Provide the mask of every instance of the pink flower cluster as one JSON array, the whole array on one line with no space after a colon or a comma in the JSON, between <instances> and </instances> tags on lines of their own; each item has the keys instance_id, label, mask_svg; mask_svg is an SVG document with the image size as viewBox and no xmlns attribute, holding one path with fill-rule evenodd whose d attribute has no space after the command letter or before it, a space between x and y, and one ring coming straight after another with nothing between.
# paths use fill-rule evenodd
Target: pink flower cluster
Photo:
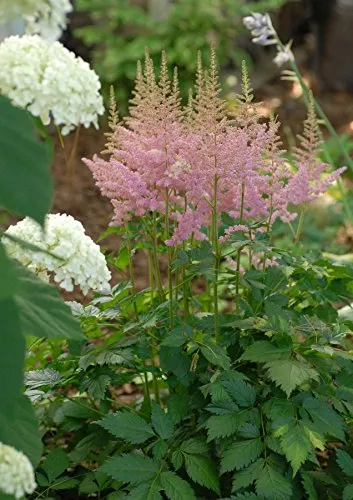
<instances>
[{"instance_id":1,"label":"pink flower cluster","mask_svg":"<svg viewBox=\"0 0 353 500\"><path fill-rule=\"evenodd\" d=\"M238 107L231 116L221 96L214 54L210 68L205 72L199 59L195 97L190 94L188 105L183 109L180 101L176 71L172 82L168 76L166 58L163 54L159 81L156 80L152 61L147 53L144 72L139 64L134 97L131 102L130 116L120 123L114 114L112 118L112 130L107 147L108 160L96 156L91 160L84 160L89 167L102 194L110 198L114 209L112 224L120 225L132 219L157 211L165 216L167 209L171 229L166 244L177 245L191 237L201 240L208 237L204 228L210 227L212 219L224 213L239 220L239 225L229 229L221 241L226 241L232 231L246 229L245 224L264 219L265 227L270 227L277 218L287 221L295 219L296 214L289 211L289 206L310 202L326 190L345 169L340 169L329 175L325 175L326 165L317 158L319 144L315 115L312 108L305 124L303 136L294 156L294 166L285 160L278 136L278 123L273 121L269 124L261 122L256 113L256 105L251 102L249 87L244 89L244 96L239 98Z\"/></svg>"}]
</instances>

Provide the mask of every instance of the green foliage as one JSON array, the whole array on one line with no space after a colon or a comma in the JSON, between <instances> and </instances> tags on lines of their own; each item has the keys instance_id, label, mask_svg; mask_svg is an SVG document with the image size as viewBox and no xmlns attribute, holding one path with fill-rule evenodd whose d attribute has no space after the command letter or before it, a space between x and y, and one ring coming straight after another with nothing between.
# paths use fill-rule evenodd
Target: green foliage
<instances>
[{"instance_id":1,"label":"green foliage","mask_svg":"<svg viewBox=\"0 0 353 500\"><path fill-rule=\"evenodd\" d=\"M149 51L155 62L162 50L166 50L171 64L178 64L183 93L187 96L188 88L192 86L193 76L196 70L195 54L200 50L206 57L209 51L209 45L214 33L217 33L217 47L221 64L229 66L240 65L243 58L250 59L242 49L234 47L234 39L243 28L242 17L254 10L265 12L282 6L288 0L265 0L245 3L241 0L225 0L221 2L210 0L179 0L172 2L161 0L148 3L150 9L128 0L101 0L97 1L87 0L78 0L77 9L91 14L92 23L76 30L76 34L83 39L86 45L93 47L93 64L104 83L115 83L120 94L119 100L125 103L135 75L136 62L143 59L145 47L149 47Z\"/></svg>"}]
</instances>

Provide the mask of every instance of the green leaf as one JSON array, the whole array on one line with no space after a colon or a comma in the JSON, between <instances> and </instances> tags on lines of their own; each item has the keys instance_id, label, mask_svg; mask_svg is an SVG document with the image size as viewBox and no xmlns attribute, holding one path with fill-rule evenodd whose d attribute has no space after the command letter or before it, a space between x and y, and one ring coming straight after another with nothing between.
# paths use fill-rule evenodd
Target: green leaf
<instances>
[{"instance_id":1,"label":"green leaf","mask_svg":"<svg viewBox=\"0 0 353 500\"><path fill-rule=\"evenodd\" d=\"M212 340L203 339L202 343L200 348L203 355L209 362L226 370L230 369L230 359L227 354L225 349L217 344Z\"/></svg>"},{"instance_id":2,"label":"green leaf","mask_svg":"<svg viewBox=\"0 0 353 500\"><path fill-rule=\"evenodd\" d=\"M19 281L19 287L15 297L20 313L21 326L24 333L30 335L47 338L57 338L81 340L85 338L77 320L73 318L70 308L62 301L55 287L42 281L29 271L19 264L14 264Z\"/></svg>"},{"instance_id":3,"label":"green leaf","mask_svg":"<svg viewBox=\"0 0 353 500\"><path fill-rule=\"evenodd\" d=\"M48 455L43 464L42 468L45 472L50 484L59 476L69 467L70 463L66 453L60 448L57 448Z\"/></svg>"},{"instance_id":4,"label":"green leaf","mask_svg":"<svg viewBox=\"0 0 353 500\"><path fill-rule=\"evenodd\" d=\"M131 412L116 412L116 413L107 415L103 420L96 422L115 436L125 440L133 444L141 444L155 435L150 425L141 417Z\"/></svg>"},{"instance_id":5,"label":"green leaf","mask_svg":"<svg viewBox=\"0 0 353 500\"><path fill-rule=\"evenodd\" d=\"M308 497L308 500L316 500L318 499L314 485L313 480L311 479L309 475L304 472L301 473L303 487Z\"/></svg>"},{"instance_id":6,"label":"green leaf","mask_svg":"<svg viewBox=\"0 0 353 500\"><path fill-rule=\"evenodd\" d=\"M110 459L101 466L99 470L109 475L114 479L125 483L138 484L152 479L158 473L158 464L151 459L143 456L130 454L125 454L127 455L116 456Z\"/></svg>"},{"instance_id":7,"label":"green leaf","mask_svg":"<svg viewBox=\"0 0 353 500\"><path fill-rule=\"evenodd\" d=\"M169 500L196 500L196 497L194 491L188 483L173 472L163 472L160 477L161 485L165 493Z\"/></svg>"},{"instance_id":8,"label":"green leaf","mask_svg":"<svg viewBox=\"0 0 353 500\"><path fill-rule=\"evenodd\" d=\"M236 442L231 445L224 451L221 462L221 474L231 471L235 469L241 469L247 467L259 457L263 449L262 441L260 437L244 441L240 441Z\"/></svg>"},{"instance_id":9,"label":"green leaf","mask_svg":"<svg viewBox=\"0 0 353 500\"><path fill-rule=\"evenodd\" d=\"M291 499L292 493L292 487L290 483L286 478L270 465L266 463L262 470L260 475L256 481L256 490L259 495L262 495L266 498L273 500L287 500Z\"/></svg>"},{"instance_id":10,"label":"green leaf","mask_svg":"<svg viewBox=\"0 0 353 500\"><path fill-rule=\"evenodd\" d=\"M0 283L0 300L12 298L18 286L18 282L15 270L13 265L13 261L9 259L7 255L4 247L0 239L0 274L1 278Z\"/></svg>"},{"instance_id":11,"label":"green leaf","mask_svg":"<svg viewBox=\"0 0 353 500\"><path fill-rule=\"evenodd\" d=\"M52 182L50 172L50 156L47 145L38 140L29 114L12 106L7 98L0 95L0 206L23 216L29 215L43 225L45 214L50 210L52 194Z\"/></svg>"},{"instance_id":12,"label":"green leaf","mask_svg":"<svg viewBox=\"0 0 353 500\"><path fill-rule=\"evenodd\" d=\"M93 365L93 366L97 365L101 366L106 365L124 365L128 366L134 358L134 352L130 349L124 349L114 350L109 348L104 350L94 349L86 354L80 357L79 363L79 367L85 370L90 366Z\"/></svg>"},{"instance_id":13,"label":"green leaf","mask_svg":"<svg viewBox=\"0 0 353 500\"><path fill-rule=\"evenodd\" d=\"M247 421L249 414L247 410L241 410L243 411L235 412L230 414L220 415L216 415L212 416L208 419L206 423L206 427L208 430L208 441L218 438L230 436L236 433Z\"/></svg>"},{"instance_id":14,"label":"green leaf","mask_svg":"<svg viewBox=\"0 0 353 500\"><path fill-rule=\"evenodd\" d=\"M248 468L235 473L234 476L232 491L236 491L240 489L248 487L252 484L259 478L264 467L265 462L263 458L259 458L259 459L248 467Z\"/></svg>"},{"instance_id":15,"label":"green leaf","mask_svg":"<svg viewBox=\"0 0 353 500\"><path fill-rule=\"evenodd\" d=\"M289 358L292 350L290 346L281 347L277 347L269 342L267 341L257 341L248 347L242 355L241 359L250 361L255 362L264 362L275 361L281 359L285 359Z\"/></svg>"},{"instance_id":16,"label":"green leaf","mask_svg":"<svg viewBox=\"0 0 353 500\"><path fill-rule=\"evenodd\" d=\"M295 476L298 470L308 457L312 449L310 438L306 432L305 427L301 422L296 422L294 425L290 426L288 430L281 438L281 447L287 459L290 463L293 469L293 476Z\"/></svg>"},{"instance_id":17,"label":"green leaf","mask_svg":"<svg viewBox=\"0 0 353 500\"><path fill-rule=\"evenodd\" d=\"M316 371L306 364L294 359L284 359L266 363L265 367L267 368L269 377L280 387L285 391L288 397L296 387L309 380L318 380L319 376Z\"/></svg>"},{"instance_id":18,"label":"green leaf","mask_svg":"<svg viewBox=\"0 0 353 500\"><path fill-rule=\"evenodd\" d=\"M152 450L153 458L158 461L159 460L161 460L167 454L168 450L168 445L165 441L161 440L158 440L153 446Z\"/></svg>"},{"instance_id":19,"label":"green leaf","mask_svg":"<svg viewBox=\"0 0 353 500\"><path fill-rule=\"evenodd\" d=\"M186 394L173 394L168 397L167 404L168 412L172 419L175 424L179 423L187 414L188 410L189 400L189 396Z\"/></svg>"},{"instance_id":20,"label":"green leaf","mask_svg":"<svg viewBox=\"0 0 353 500\"><path fill-rule=\"evenodd\" d=\"M111 378L109 375L103 374L93 378L89 379L87 385L87 391L90 397L95 400L99 400L103 399L107 388L111 382Z\"/></svg>"},{"instance_id":21,"label":"green leaf","mask_svg":"<svg viewBox=\"0 0 353 500\"><path fill-rule=\"evenodd\" d=\"M174 425L171 416L164 411L158 404L154 404L152 408L152 412L151 416L152 424L155 430L159 436L163 439L167 440L171 438L173 434L174 430Z\"/></svg>"},{"instance_id":22,"label":"green leaf","mask_svg":"<svg viewBox=\"0 0 353 500\"><path fill-rule=\"evenodd\" d=\"M344 450L336 449L337 461L338 464L343 472L349 477L353 477L353 460L351 456L346 452Z\"/></svg>"},{"instance_id":23,"label":"green leaf","mask_svg":"<svg viewBox=\"0 0 353 500\"><path fill-rule=\"evenodd\" d=\"M161 488L158 482L157 482L153 478L152 482L144 483L131 490L130 494L127 497L127 499L132 500L162 500L162 496L159 492Z\"/></svg>"},{"instance_id":24,"label":"green leaf","mask_svg":"<svg viewBox=\"0 0 353 500\"><path fill-rule=\"evenodd\" d=\"M7 382L0 385L0 420L2 415L11 419L13 413L23 384L23 368L25 357L25 341L21 331L20 320L17 307L13 299L9 298L0 301L0 316L1 320L0 331L0 379Z\"/></svg>"},{"instance_id":25,"label":"green leaf","mask_svg":"<svg viewBox=\"0 0 353 500\"><path fill-rule=\"evenodd\" d=\"M43 448L40 434L38 421L31 403L27 397L21 394L17 401L14 414L11 419L6 420L0 414L0 441L17 449L22 451L30 460L35 468L39 462Z\"/></svg>"},{"instance_id":26,"label":"green leaf","mask_svg":"<svg viewBox=\"0 0 353 500\"><path fill-rule=\"evenodd\" d=\"M195 437L183 442L181 445L180 450L185 453L192 454L204 454L208 452L208 446L205 439L202 437Z\"/></svg>"},{"instance_id":27,"label":"green leaf","mask_svg":"<svg viewBox=\"0 0 353 500\"><path fill-rule=\"evenodd\" d=\"M304 401L303 406L310 415L312 419L317 432L322 434L336 437L344 442L345 439L345 424L343 420L340 416L329 404L324 401L313 398L308 398Z\"/></svg>"},{"instance_id":28,"label":"green leaf","mask_svg":"<svg viewBox=\"0 0 353 500\"><path fill-rule=\"evenodd\" d=\"M220 490L219 479L216 470L215 466L211 459L200 455L193 455L185 454L184 457L186 470L190 478L195 482L214 491L215 493L220 494Z\"/></svg>"},{"instance_id":29,"label":"green leaf","mask_svg":"<svg viewBox=\"0 0 353 500\"><path fill-rule=\"evenodd\" d=\"M247 383L242 380L231 380L223 382L223 386L224 386L227 392L238 405L242 407L251 407L254 405L256 398L256 390L251 386Z\"/></svg>"},{"instance_id":30,"label":"green leaf","mask_svg":"<svg viewBox=\"0 0 353 500\"><path fill-rule=\"evenodd\" d=\"M51 488L55 490L67 490L75 488L79 483L79 480L74 478L70 478L69 476L63 476L59 478L58 478L56 483L52 484Z\"/></svg>"},{"instance_id":31,"label":"green leaf","mask_svg":"<svg viewBox=\"0 0 353 500\"><path fill-rule=\"evenodd\" d=\"M342 500L353 500L353 484L350 484L346 486L343 491L343 495Z\"/></svg>"}]
</instances>

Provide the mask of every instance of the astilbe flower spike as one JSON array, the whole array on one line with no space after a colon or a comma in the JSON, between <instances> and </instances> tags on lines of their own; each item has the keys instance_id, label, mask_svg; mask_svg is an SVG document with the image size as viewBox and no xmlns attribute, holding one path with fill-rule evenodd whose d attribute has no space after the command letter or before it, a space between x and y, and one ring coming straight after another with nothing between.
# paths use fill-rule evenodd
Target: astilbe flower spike
<instances>
[{"instance_id":1,"label":"astilbe flower spike","mask_svg":"<svg viewBox=\"0 0 353 500\"><path fill-rule=\"evenodd\" d=\"M297 217L290 206L309 202L327 189L345 169L325 176L326 165L317 159L320 143L313 105L304 126L304 133L294 157L294 168L285 159L278 134L279 124L274 118L268 124L261 122L245 66L243 70L243 89L234 112L228 112L226 104L221 95L215 52L212 48L210 67L205 72L200 54L198 60L195 93L190 90L187 106L181 107L176 71L172 82L168 75L166 56L162 54L160 77L156 79L152 60L146 51L144 70L139 62L134 96L131 101L130 116L119 122L114 101L111 107L110 131L106 148L108 160L95 156L93 160L84 160L91 170L101 193L110 198L114 209L113 224L121 225L135 218L157 212L168 219L172 230L167 236L167 245L177 245L191 237L198 240L207 239L209 235L218 240L214 230L208 234L207 230L215 220L218 226L222 212L238 220L233 230L245 231L251 223L263 220L263 226L267 231L278 217L287 222ZM228 240L231 229L220 242Z\"/></svg>"}]
</instances>

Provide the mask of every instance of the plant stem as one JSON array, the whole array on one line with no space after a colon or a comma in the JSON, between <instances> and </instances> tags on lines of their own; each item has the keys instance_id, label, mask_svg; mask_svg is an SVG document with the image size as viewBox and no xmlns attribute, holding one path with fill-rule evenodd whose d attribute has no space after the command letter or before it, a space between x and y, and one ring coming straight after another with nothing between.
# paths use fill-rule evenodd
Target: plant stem
<instances>
[{"instance_id":1,"label":"plant stem","mask_svg":"<svg viewBox=\"0 0 353 500\"><path fill-rule=\"evenodd\" d=\"M169 324L172 329L174 324L173 311L173 294L172 271L172 250L170 246L167 246L168 266L168 288L169 310ZM169 191L167 187L165 192L166 202L165 226L166 239L168 239L170 235L169 220Z\"/></svg>"},{"instance_id":2,"label":"plant stem","mask_svg":"<svg viewBox=\"0 0 353 500\"><path fill-rule=\"evenodd\" d=\"M151 300L153 303L154 297L154 287L153 268L152 255L150 250L148 250L148 258L149 276L149 283L151 291Z\"/></svg>"},{"instance_id":3,"label":"plant stem","mask_svg":"<svg viewBox=\"0 0 353 500\"><path fill-rule=\"evenodd\" d=\"M304 218L306 210L306 206L304 205L302 208L300 215L299 221L297 229L294 240L295 245L296 244L299 242L302 231L303 226L304 222Z\"/></svg>"},{"instance_id":4,"label":"plant stem","mask_svg":"<svg viewBox=\"0 0 353 500\"><path fill-rule=\"evenodd\" d=\"M136 292L134 272L132 258L132 251L131 244L129 236L129 227L127 223L125 223L125 229L128 236L127 240L126 241L126 245L128 253L128 262L129 276L131 283L132 286L130 294L133 298L133 304L135 316L137 321L139 320L139 316L136 302L135 297Z\"/></svg>"},{"instance_id":5,"label":"plant stem","mask_svg":"<svg viewBox=\"0 0 353 500\"><path fill-rule=\"evenodd\" d=\"M218 185L218 178L217 173L214 178L214 190L213 203L212 226L212 230L213 238L215 253L215 265L214 269L215 273L215 279L213 289L214 316L215 324L215 335L216 341L219 341L219 315L218 292L218 279L220 263L220 252L218 234L218 212L217 207Z\"/></svg>"},{"instance_id":6,"label":"plant stem","mask_svg":"<svg viewBox=\"0 0 353 500\"><path fill-rule=\"evenodd\" d=\"M163 296L164 296L162 283L158 259L157 236L157 229L156 212L153 212L153 221L152 244L152 251L155 274L160 302L162 303L163 301Z\"/></svg>"},{"instance_id":7,"label":"plant stem","mask_svg":"<svg viewBox=\"0 0 353 500\"><path fill-rule=\"evenodd\" d=\"M239 295L240 273L240 265L241 251L240 247L237 251L236 270L236 308L238 311L239 305ZM241 225L243 224L244 210L245 187L245 183L243 179L242 181L241 192L241 204L240 209L239 224Z\"/></svg>"}]
</instances>

